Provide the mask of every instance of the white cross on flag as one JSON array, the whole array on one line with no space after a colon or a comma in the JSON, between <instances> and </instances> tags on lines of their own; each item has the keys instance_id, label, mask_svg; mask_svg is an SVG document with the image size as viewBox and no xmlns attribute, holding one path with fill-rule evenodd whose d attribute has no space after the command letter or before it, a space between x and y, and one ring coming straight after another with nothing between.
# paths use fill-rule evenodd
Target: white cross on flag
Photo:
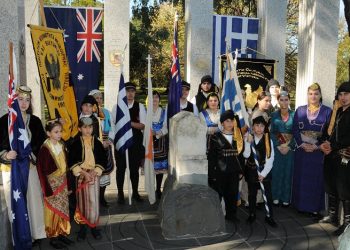
<instances>
[{"instance_id":1,"label":"white cross on flag","mask_svg":"<svg viewBox=\"0 0 350 250\"><path fill-rule=\"evenodd\" d=\"M219 56L226 53L226 46L230 47L230 51L234 51L238 48L238 58L256 58L256 53L258 41L258 35L259 19L255 18L241 17L233 16L213 15L213 37L212 60L212 73L215 84L219 84Z\"/></svg>"}]
</instances>

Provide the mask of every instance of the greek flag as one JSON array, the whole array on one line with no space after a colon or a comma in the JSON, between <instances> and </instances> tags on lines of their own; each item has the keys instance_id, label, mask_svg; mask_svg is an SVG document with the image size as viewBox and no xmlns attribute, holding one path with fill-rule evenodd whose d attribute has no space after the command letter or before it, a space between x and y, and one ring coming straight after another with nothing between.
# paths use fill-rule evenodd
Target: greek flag
<instances>
[{"instance_id":1,"label":"greek flag","mask_svg":"<svg viewBox=\"0 0 350 250\"><path fill-rule=\"evenodd\" d=\"M114 143L116 146L117 151L121 152L119 153L124 153L132 144L132 136L133 136L132 132L130 116L129 110L127 102L125 86L123 74L121 74L119 87L119 91L117 100L116 123L116 134L114 139Z\"/></svg>"},{"instance_id":2,"label":"greek flag","mask_svg":"<svg viewBox=\"0 0 350 250\"><path fill-rule=\"evenodd\" d=\"M256 54L258 39L258 35L259 19L255 18L239 17L235 16L231 16L213 15L213 36L212 59L212 75L215 83L219 85L219 56L226 53L226 47L228 46L231 51L239 50L238 57L243 58L256 58Z\"/></svg>"},{"instance_id":3,"label":"greek flag","mask_svg":"<svg viewBox=\"0 0 350 250\"><path fill-rule=\"evenodd\" d=\"M227 110L233 110L235 114L237 114L240 120L241 127L248 125L249 127L248 118L248 114L245 107L244 101L241 90L236 70L237 60L237 55L234 61L231 53L227 54L227 59L224 76L224 80L222 92L221 105L221 113Z\"/></svg>"}]
</instances>

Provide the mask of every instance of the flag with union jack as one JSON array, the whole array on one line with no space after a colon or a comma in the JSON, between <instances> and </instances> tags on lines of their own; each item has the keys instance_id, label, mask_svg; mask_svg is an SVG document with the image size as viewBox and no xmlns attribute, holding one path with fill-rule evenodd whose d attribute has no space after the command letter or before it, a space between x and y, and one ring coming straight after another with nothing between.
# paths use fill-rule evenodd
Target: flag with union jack
<instances>
[{"instance_id":1,"label":"flag with union jack","mask_svg":"<svg viewBox=\"0 0 350 250\"><path fill-rule=\"evenodd\" d=\"M17 158L11 161L11 211L12 217L11 217L13 241L15 250L26 250L32 249L32 241L28 215L27 206L27 201L26 197L28 184L29 170L30 161L29 156L31 152L31 148L27 131L21 113L17 98L16 89L17 88L15 78L17 75L15 56L13 52L13 70L10 69L9 80L8 109L8 129L9 139L11 150L17 151Z\"/></svg>"},{"instance_id":2,"label":"flag with union jack","mask_svg":"<svg viewBox=\"0 0 350 250\"><path fill-rule=\"evenodd\" d=\"M98 89L99 82L100 64L102 56L101 53L101 49L103 36L102 31L102 24L103 10L99 8L77 8L55 7L44 7L47 26L52 28L56 28L64 30L65 46L71 72L71 81L73 82L78 109L84 96L88 94L91 89Z\"/></svg>"},{"instance_id":3,"label":"flag with union jack","mask_svg":"<svg viewBox=\"0 0 350 250\"><path fill-rule=\"evenodd\" d=\"M171 79L169 87L168 98L168 119L169 119L173 116L180 111L180 98L182 94L181 80L180 69L179 59L178 46L178 16L176 12L175 16L174 27L174 35L172 47L172 56L171 75Z\"/></svg>"}]
</instances>

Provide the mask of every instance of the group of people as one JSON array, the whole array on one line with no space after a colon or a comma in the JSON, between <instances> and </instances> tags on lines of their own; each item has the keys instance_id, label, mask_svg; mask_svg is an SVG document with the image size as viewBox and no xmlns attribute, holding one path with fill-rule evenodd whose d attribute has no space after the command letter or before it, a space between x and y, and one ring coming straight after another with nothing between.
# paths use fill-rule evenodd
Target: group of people
<instances>
[{"instance_id":1,"label":"group of people","mask_svg":"<svg viewBox=\"0 0 350 250\"><path fill-rule=\"evenodd\" d=\"M191 85L183 80L180 104L181 110L191 112L207 125L208 185L218 193L220 200L224 198L226 219L235 222L239 221L236 216L239 196L249 208L248 222L253 223L256 219L256 204L263 201L266 213L265 221L272 227L278 226L273 217L273 205L287 207L291 204L300 212L309 214L318 218L325 207L325 191L328 195L328 215L320 221L339 225L338 205L342 202L344 209L344 221L335 233L339 235L350 222L350 135L348 131L350 124L350 82L344 83L338 88L334 110L322 104L322 95L320 87L316 82L308 87L308 104L297 108L295 112L290 109L290 96L287 91L283 90L277 80L271 79L265 90L258 95L256 107L250 111L249 124L250 129L241 126L238 116L231 110L220 112L220 99L217 88L210 75L205 75L201 80L197 95L189 102L188 97ZM126 155L114 149L116 134L117 105L113 106L112 113L102 107L103 95L99 90L92 90L81 102L78 126L79 132L74 138L66 142L62 142L62 119L48 121L44 129L39 118L33 115L31 90L25 86L20 86L17 91L19 104L31 145L30 166L27 195L27 206L31 232L33 240L49 237L51 246L58 249L74 243L66 237L70 232L73 219L80 226L77 241L85 240L89 227L94 238L101 239L101 232L97 229L100 206L108 206L105 196L106 187L110 184L110 173L115 165L118 194L118 204L124 204L124 182L126 167ZM133 143L128 152L132 197L137 202L142 202L142 198L138 192L139 170L142 166L145 153L143 142L143 133L146 117L146 107L135 100L136 85L128 82L125 87L131 122ZM161 97L159 92L153 91L153 102L146 105L153 105L152 124L156 195L159 200L162 196L161 185L168 168L168 141L167 110L166 106L161 106ZM10 218L12 218L11 209L11 161L17 158L17 152L10 149L8 137L8 114L0 117L0 159L5 196ZM262 197L257 194L260 188Z\"/></svg>"}]
</instances>

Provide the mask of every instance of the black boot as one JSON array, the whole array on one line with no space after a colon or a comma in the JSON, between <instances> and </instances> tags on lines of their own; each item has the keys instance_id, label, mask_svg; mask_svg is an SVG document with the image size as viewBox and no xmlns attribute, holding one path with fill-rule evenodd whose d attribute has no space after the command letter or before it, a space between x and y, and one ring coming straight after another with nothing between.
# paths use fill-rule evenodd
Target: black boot
<instances>
[{"instance_id":1,"label":"black boot","mask_svg":"<svg viewBox=\"0 0 350 250\"><path fill-rule=\"evenodd\" d=\"M124 204L125 202L124 194L123 190L118 190L118 196L117 203L120 204Z\"/></svg>"},{"instance_id":2,"label":"black boot","mask_svg":"<svg viewBox=\"0 0 350 250\"><path fill-rule=\"evenodd\" d=\"M328 198L328 215L319 221L321 223L328 223L338 226L339 222L338 219L339 201L337 197L333 195L329 195Z\"/></svg>"},{"instance_id":3,"label":"black boot","mask_svg":"<svg viewBox=\"0 0 350 250\"><path fill-rule=\"evenodd\" d=\"M350 200L345 200L341 202L344 204L343 205L344 217L343 223L334 233L334 235L338 236L342 234L347 226L350 224Z\"/></svg>"},{"instance_id":4,"label":"black boot","mask_svg":"<svg viewBox=\"0 0 350 250\"><path fill-rule=\"evenodd\" d=\"M80 224L80 229L78 233L77 240L79 242L84 241L86 238L87 230L87 226L84 224Z\"/></svg>"},{"instance_id":5,"label":"black boot","mask_svg":"<svg viewBox=\"0 0 350 250\"><path fill-rule=\"evenodd\" d=\"M100 187L100 205L104 207L108 207L108 205L107 200L106 202L104 195L105 197L105 194L106 186L102 187Z\"/></svg>"}]
</instances>

